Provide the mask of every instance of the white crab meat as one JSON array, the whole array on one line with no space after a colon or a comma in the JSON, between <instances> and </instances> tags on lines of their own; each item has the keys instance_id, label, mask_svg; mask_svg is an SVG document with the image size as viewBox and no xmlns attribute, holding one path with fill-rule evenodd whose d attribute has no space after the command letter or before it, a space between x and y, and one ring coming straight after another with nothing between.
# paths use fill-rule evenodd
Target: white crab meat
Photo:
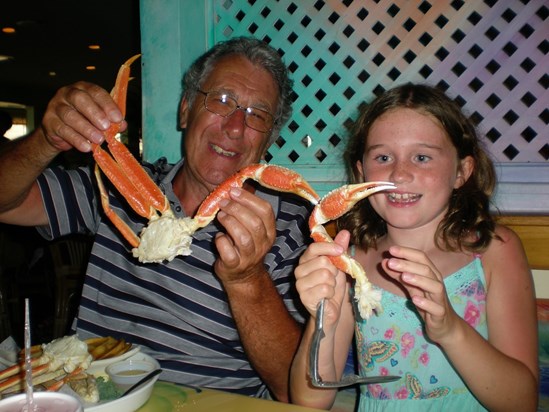
<instances>
[{"instance_id":1,"label":"white crab meat","mask_svg":"<svg viewBox=\"0 0 549 412\"><path fill-rule=\"evenodd\" d=\"M85 342L81 341L74 335L57 339L47 344L42 344L42 364L47 363L49 364L49 370L52 371L63 369L67 373L73 372L76 368L80 367L84 369L88 368L93 359L88 350L87 344Z\"/></svg>"},{"instance_id":2,"label":"white crab meat","mask_svg":"<svg viewBox=\"0 0 549 412\"><path fill-rule=\"evenodd\" d=\"M164 261L170 261L179 255L190 255L191 251L190 247L192 240L192 234L197 230L196 222L191 218L176 218L171 212L165 214L158 218L151 219L148 225L142 231L140 235L140 245L132 250L133 256L137 258L141 262L147 263L152 262L160 263Z\"/></svg>"}]
</instances>

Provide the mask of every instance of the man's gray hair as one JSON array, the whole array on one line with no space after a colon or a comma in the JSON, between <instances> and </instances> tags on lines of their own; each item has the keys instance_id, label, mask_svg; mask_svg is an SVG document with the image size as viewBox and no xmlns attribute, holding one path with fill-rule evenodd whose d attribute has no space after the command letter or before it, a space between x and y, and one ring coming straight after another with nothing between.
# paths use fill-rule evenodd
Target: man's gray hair
<instances>
[{"instance_id":1,"label":"man's gray hair","mask_svg":"<svg viewBox=\"0 0 549 412\"><path fill-rule=\"evenodd\" d=\"M235 54L243 56L255 65L263 68L271 74L278 86L279 94L276 113L274 113L274 124L269 137L269 145L275 141L281 129L289 118L292 112L291 103L291 97L293 82L289 77L288 69L275 49L263 41L248 37L239 37L218 43L194 61L183 77L183 94L187 99L190 106L194 101L198 91L203 83L220 59L226 56Z\"/></svg>"}]
</instances>

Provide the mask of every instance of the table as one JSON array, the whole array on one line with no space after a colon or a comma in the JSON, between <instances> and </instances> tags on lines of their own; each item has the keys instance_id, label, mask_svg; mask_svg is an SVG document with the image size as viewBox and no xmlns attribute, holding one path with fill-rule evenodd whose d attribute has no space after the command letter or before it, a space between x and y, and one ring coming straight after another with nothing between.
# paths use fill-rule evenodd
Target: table
<instances>
[{"instance_id":1,"label":"table","mask_svg":"<svg viewBox=\"0 0 549 412\"><path fill-rule=\"evenodd\" d=\"M171 383L161 381L157 381L154 386L152 394L150 398L137 412L208 412L212 411L235 412L312 412L319 410L279 402L249 397L216 390L206 389L196 389Z\"/></svg>"}]
</instances>

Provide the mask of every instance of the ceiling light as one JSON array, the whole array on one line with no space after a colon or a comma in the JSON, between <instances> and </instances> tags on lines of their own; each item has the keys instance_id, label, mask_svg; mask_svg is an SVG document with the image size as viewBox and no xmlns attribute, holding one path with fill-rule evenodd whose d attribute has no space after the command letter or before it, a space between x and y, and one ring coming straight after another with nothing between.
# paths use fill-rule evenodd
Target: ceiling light
<instances>
[{"instance_id":1,"label":"ceiling light","mask_svg":"<svg viewBox=\"0 0 549 412\"><path fill-rule=\"evenodd\" d=\"M2 32L8 34L12 34L16 32L15 28L11 27L3 27L2 30Z\"/></svg>"},{"instance_id":2,"label":"ceiling light","mask_svg":"<svg viewBox=\"0 0 549 412\"><path fill-rule=\"evenodd\" d=\"M14 58L11 56L4 55L0 55L0 62L11 60Z\"/></svg>"},{"instance_id":3,"label":"ceiling light","mask_svg":"<svg viewBox=\"0 0 549 412\"><path fill-rule=\"evenodd\" d=\"M96 70L96 66L86 66L86 70L87 70L91 71Z\"/></svg>"},{"instance_id":4,"label":"ceiling light","mask_svg":"<svg viewBox=\"0 0 549 412\"><path fill-rule=\"evenodd\" d=\"M89 49L94 50L98 50L100 49L100 45L96 44L92 44L88 46Z\"/></svg>"}]
</instances>

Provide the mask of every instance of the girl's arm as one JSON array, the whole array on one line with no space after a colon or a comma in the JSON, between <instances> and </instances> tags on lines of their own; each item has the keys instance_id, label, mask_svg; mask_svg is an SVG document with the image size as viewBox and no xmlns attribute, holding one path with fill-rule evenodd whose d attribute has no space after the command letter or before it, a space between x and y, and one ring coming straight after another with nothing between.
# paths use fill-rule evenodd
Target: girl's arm
<instances>
[{"instance_id":1,"label":"girl's arm","mask_svg":"<svg viewBox=\"0 0 549 412\"><path fill-rule=\"evenodd\" d=\"M441 275L433 264L422 251L401 247L391 247L390 252L395 257L384 262L389 274L405 286L424 320L428 336L442 347L450 361L477 399L490 411L535 411L538 397L537 391L538 387L537 321L533 281L522 245L516 234L506 227L498 226L495 232L502 240L494 239L482 257L482 261L487 281L486 307L489 337L487 341L465 321L454 312L448 300Z\"/></svg>"},{"instance_id":2,"label":"girl's arm","mask_svg":"<svg viewBox=\"0 0 549 412\"><path fill-rule=\"evenodd\" d=\"M316 312L317 305L322 299L326 299L325 304L323 328L326 336L321 340L321 345L319 353L319 372L323 380L339 380L343 373L354 330L354 317L349 295L348 280L346 274L334 267L326 256L341 254L344 248L334 243L315 243L310 246L303 255L295 272L296 278L296 286L304 305L311 315L292 365L290 376L290 395L292 403L311 407L329 409L333 404L337 391L336 389L315 388L310 384L309 369L309 356L311 340L315 328ZM342 237L336 237L336 242L345 239L345 248L348 241L348 232Z\"/></svg>"},{"instance_id":3,"label":"girl's arm","mask_svg":"<svg viewBox=\"0 0 549 412\"><path fill-rule=\"evenodd\" d=\"M538 398L538 337L534 285L524 250L518 236L508 228L498 226L496 232L503 241L494 239L482 259L483 265L489 281L487 295L487 314L489 341L485 340L463 321L454 336L440 342L454 365L471 390L487 409L495 411L535 411Z\"/></svg>"}]
</instances>

